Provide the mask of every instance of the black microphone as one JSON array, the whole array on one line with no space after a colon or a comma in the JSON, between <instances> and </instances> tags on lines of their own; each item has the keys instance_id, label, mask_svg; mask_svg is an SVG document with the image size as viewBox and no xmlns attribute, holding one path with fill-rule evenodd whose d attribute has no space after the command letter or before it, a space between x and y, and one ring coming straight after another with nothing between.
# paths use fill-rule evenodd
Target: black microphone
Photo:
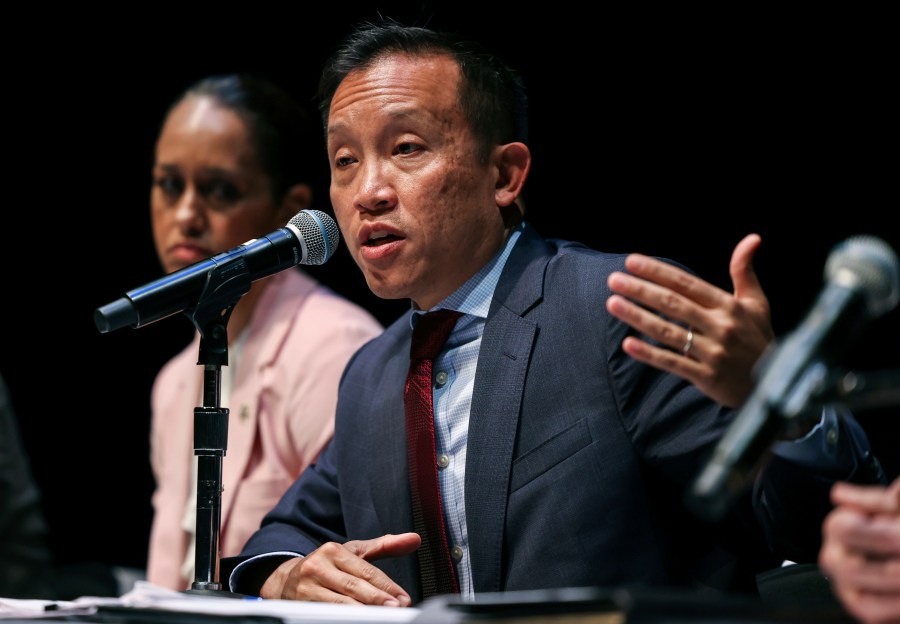
<instances>
[{"instance_id":1,"label":"black microphone","mask_svg":"<svg viewBox=\"0 0 900 624\"><path fill-rule=\"evenodd\" d=\"M126 293L123 297L95 310L94 320L99 332L104 333L127 326L139 328L195 306L202 295L213 272L227 272L227 279L220 288L228 288L229 282L242 290L235 295L242 296L248 283L297 265L321 265L332 256L340 240L338 227L330 216L318 210L301 210L283 227L265 236L250 240L232 249L193 264Z\"/></svg>"},{"instance_id":2,"label":"black microphone","mask_svg":"<svg viewBox=\"0 0 900 624\"><path fill-rule=\"evenodd\" d=\"M824 384L833 379L829 372L833 364L852 344L864 324L894 308L900 299L900 263L894 250L884 241L872 236L861 235L850 238L835 246L826 261L825 286L801 324L781 341L773 344L756 365L755 375L757 379L753 392L741 407L730 427L714 450L712 456L689 490L686 502L697 515L713 520L720 519L731 507L734 500L763 462L766 452L779 435L794 427L799 430L803 418L820 417L812 408L823 406L815 401L824 394Z\"/></svg>"}]
</instances>

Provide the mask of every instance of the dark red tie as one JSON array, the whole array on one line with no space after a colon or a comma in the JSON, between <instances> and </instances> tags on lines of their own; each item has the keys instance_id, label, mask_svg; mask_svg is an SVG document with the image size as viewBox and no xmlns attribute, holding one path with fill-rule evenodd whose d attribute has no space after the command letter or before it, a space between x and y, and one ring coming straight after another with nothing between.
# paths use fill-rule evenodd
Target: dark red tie
<instances>
[{"instance_id":1,"label":"dark red tie","mask_svg":"<svg viewBox=\"0 0 900 624\"><path fill-rule=\"evenodd\" d=\"M420 317L413 331L409 370L405 393L405 405L409 468L413 517L415 530L422 537L422 544L417 551L424 599L437 594L459 593L458 585L449 551L442 510L436 455L432 385L432 361L441 350L461 313L450 310L439 310Z\"/></svg>"}]
</instances>

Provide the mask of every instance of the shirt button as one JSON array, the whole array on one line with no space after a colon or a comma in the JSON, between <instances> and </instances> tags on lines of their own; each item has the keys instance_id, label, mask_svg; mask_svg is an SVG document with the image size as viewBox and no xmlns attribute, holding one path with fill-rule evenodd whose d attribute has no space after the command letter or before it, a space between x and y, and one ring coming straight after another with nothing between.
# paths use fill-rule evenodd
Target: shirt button
<instances>
[{"instance_id":1,"label":"shirt button","mask_svg":"<svg viewBox=\"0 0 900 624\"><path fill-rule=\"evenodd\" d=\"M449 377L448 373L444 371L441 371L436 374L435 379L437 385L442 386L447 383Z\"/></svg>"},{"instance_id":2,"label":"shirt button","mask_svg":"<svg viewBox=\"0 0 900 624\"><path fill-rule=\"evenodd\" d=\"M442 454L437 457L437 465L439 469L443 469L447 467L450 462L450 457L446 454Z\"/></svg>"},{"instance_id":3,"label":"shirt button","mask_svg":"<svg viewBox=\"0 0 900 624\"><path fill-rule=\"evenodd\" d=\"M464 553L463 548L458 545L454 545L451 551L451 555L454 560L458 562L462 559Z\"/></svg>"}]
</instances>

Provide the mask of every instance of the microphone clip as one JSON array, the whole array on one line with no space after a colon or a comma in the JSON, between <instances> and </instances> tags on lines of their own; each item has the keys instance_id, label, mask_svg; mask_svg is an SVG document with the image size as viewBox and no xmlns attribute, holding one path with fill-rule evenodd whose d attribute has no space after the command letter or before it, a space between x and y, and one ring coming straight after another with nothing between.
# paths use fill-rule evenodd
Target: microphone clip
<instances>
[{"instance_id":1,"label":"microphone clip","mask_svg":"<svg viewBox=\"0 0 900 624\"><path fill-rule=\"evenodd\" d=\"M200 361L205 364L228 365L228 351L227 324L235 306L243 295L251 289L252 275L243 256L236 256L226 262L218 264L207 272L207 280L196 304L182 311L190 319L201 335L200 350Z\"/></svg>"}]
</instances>

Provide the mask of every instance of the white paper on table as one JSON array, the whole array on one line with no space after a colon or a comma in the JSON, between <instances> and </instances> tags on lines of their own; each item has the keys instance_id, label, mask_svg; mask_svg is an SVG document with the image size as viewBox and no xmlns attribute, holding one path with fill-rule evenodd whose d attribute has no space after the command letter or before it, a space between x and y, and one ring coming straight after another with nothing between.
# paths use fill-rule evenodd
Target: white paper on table
<instances>
[{"instance_id":1,"label":"white paper on table","mask_svg":"<svg viewBox=\"0 0 900 624\"><path fill-rule=\"evenodd\" d=\"M335 623L358 624L369 622L392 623L403 623L412 621L421 611L416 608L401 608L374 606L350 605L288 600L269 600L253 598L244 599L212 596L179 592L153 585L145 581L137 581L131 591L123 595L120 600L122 606L147 609L211 615L222 615L263 616L280 618L287 624L328 624Z\"/></svg>"},{"instance_id":2,"label":"white paper on table","mask_svg":"<svg viewBox=\"0 0 900 624\"><path fill-rule=\"evenodd\" d=\"M107 605L121 605L119 598L96 597L98 598L80 598L74 601L61 601L37 599L24 599L0 598L0 620L11 620L57 618L72 615L90 615L96 613L98 606L102 604Z\"/></svg>"},{"instance_id":3,"label":"white paper on table","mask_svg":"<svg viewBox=\"0 0 900 624\"><path fill-rule=\"evenodd\" d=\"M208 615L273 617L281 619L287 624L322 624L403 623L412 621L421 611L416 608L401 608L370 606L360 606L289 600L266 600L254 598L243 599L192 594L166 589L138 579L132 590L118 598L100 597L81 597L73 601L60 601L0 598L0 619L29 619L58 618L71 615L91 615L97 613L99 607L133 608Z\"/></svg>"}]
</instances>

